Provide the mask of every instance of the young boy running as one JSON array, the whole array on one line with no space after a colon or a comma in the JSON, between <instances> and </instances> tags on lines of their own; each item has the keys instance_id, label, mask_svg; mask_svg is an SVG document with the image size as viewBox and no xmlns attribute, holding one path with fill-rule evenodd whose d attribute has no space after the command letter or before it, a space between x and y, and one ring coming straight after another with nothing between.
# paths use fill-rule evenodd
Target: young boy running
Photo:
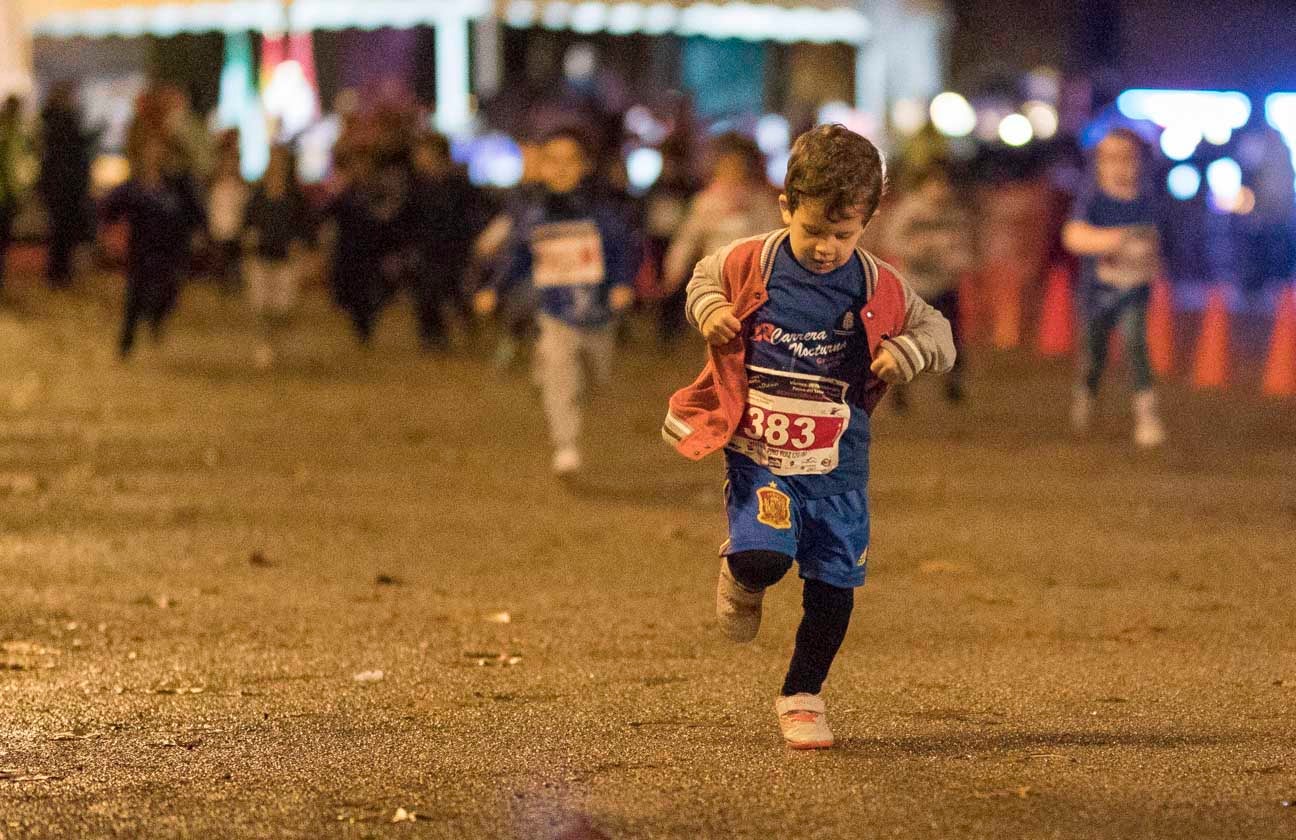
<instances>
[{"instance_id":1,"label":"young boy running","mask_svg":"<svg viewBox=\"0 0 1296 840\"><path fill-rule=\"evenodd\" d=\"M542 195L520 216L506 254L506 264L494 288L479 292L475 306L480 314L490 314L496 308L498 296L529 279L537 294L539 336L536 351L536 372L554 451L551 470L560 477L568 477L580 470L582 461L578 443L582 417L579 400L585 388L585 363L599 382L609 376L614 344L613 317L633 303L631 237L615 209L598 201L587 181L592 165L580 134L562 129L549 136L541 148Z\"/></svg>"},{"instance_id":2,"label":"young boy running","mask_svg":"<svg viewBox=\"0 0 1296 840\"><path fill-rule=\"evenodd\" d=\"M1139 448L1155 448L1164 442L1165 432L1158 415L1146 340L1146 317L1151 285L1161 264L1156 204L1141 184L1143 145L1138 136L1128 129L1116 129L1099 142L1095 156L1095 189L1079 198L1063 231L1063 245L1081 258L1081 308L1084 322L1079 377L1072 402L1071 423L1079 434L1088 430L1101 377L1105 369L1110 335L1118 323L1123 328L1132 379L1135 420L1134 441Z\"/></svg>"},{"instance_id":3,"label":"young boy running","mask_svg":"<svg viewBox=\"0 0 1296 840\"><path fill-rule=\"evenodd\" d=\"M722 628L733 641L748 642L758 634L764 591L797 564L804 583L802 616L792 660L774 709L787 745L800 749L831 747L833 740L820 690L846 632L853 606L853 590L864 583L870 528L867 494L870 415L889 384L906 383L922 372L948 372L955 358L949 323L887 266L857 246L883 191L884 168L874 144L840 125L824 125L803 134L793 146L780 206L786 229L732 243L699 263L688 286L687 317L710 344L708 364L696 382L673 395L662 433L682 455L695 460L724 447L729 540L724 544L717 591L717 614Z\"/></svg>"}]
</instances>

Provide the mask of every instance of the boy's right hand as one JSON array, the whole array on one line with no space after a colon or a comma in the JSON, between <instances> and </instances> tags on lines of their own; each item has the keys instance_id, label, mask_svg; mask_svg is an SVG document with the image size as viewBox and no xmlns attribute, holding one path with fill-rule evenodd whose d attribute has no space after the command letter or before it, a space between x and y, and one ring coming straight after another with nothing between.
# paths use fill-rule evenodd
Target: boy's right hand
<instances>
[{"instance_id":1,"label":"boy's right hand","mask_svg":"<svg viewBox=\"0 0 1296 840\"><path fill-rule=\"evenodd\" d=\"M718 346L730 342L741 330L741 323L734 314L734 307L730 304L726 304L715 309L700 326L700 330L706 341L710 344Z\"/></svg>"},{"instance_id":2,"label":"boy's right hand","mask_svg":"<svg viewBox=\"0 0 1296 840\"><path fill-rule=\"evenodd\" d=\"M496 292L490 289L485 289L476 293L473 300L473 307L476 314L481 317L486 317L493 314L498 304L498 298Z\"/></svg>"}]
</instances>

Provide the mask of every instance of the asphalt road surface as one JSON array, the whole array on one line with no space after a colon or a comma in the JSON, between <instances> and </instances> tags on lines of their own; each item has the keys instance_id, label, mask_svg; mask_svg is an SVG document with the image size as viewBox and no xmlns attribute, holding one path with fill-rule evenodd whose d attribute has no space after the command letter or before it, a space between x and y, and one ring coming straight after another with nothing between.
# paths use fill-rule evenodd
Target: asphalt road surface
<instances>
[{"instance_id":1,"label":"asphalt road surface","mask_svg":"<svg viewBox=\"0 0 1296 840\"><path fill-rule=\"evenodd\" d=\"M252 369L252 332L240 302L191 287L165 344L121 365L112 356L119 289L102 279L77 296L12 292L0 320L0 838L138 837L759 838L1296 838L1296 468L1296 406L1236 393L1164 392L1170 443L1161 454L1138 455L1129 443L1123 378L1113 379L1094 435L1077 443L1065 431L1068 367L1023 353L978 353L968 404L951 410L934 387L916 390L908 417L880 408L874 428L871 573L825 693L839 746L829 752L795 754L782 747L772 708L799 615L799 585L789 579L772 592L757 642L736 648L714 628L715 551L724 536L719 460L690 465L658 439L666 395L695 373L697 346L662 353L641 325L619 359L617 381L593 398L584 477L570 488L550 478L543 423L525 371L496 372L485 336L440 359L417 354L405 301L383 322L375 349L358 351L319 292L313 293L276 369Z\"/></svg>"}]
</instances>

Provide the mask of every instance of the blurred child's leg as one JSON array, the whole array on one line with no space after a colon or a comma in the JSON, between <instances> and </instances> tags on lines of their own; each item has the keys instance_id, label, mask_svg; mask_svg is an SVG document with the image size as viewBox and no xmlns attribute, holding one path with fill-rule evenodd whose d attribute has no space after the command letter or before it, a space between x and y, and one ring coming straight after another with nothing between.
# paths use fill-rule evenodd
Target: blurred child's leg
<instances>
[{"instance_id":1,"label":"blurred child's leg","mask_svg":"<svg viewBox=\"0 0 1296 840\"><path fill-rule=\"evenodd\" d=\"M540 333L536 348L536 379L542 391L542 399L551 440L555 451L554 470L559 473L569 473L579 469L579 451L577 446L581 425L581 413L578 398L583 386L581 359L581 338L578 330L553 318L541 316L539 320Z\"/></svg>"},{"instance_id":2,"label":"blurred child's leg","mask_svg":"<svg viewBox=\"0 0 1296 840\"><path fill-rule=\"evenodd\" d=\"M1153 448L1161 445L1165 439L1165 432L1158 412L1146 339L1146 319L1150 291L1147 287L1131 292L1122 310L1121 319L1130 367L1133 393L1132 402L1135 416L1134 443L1141 448Z\"/></svg>"},{"instance_id":3,"label":"blurred child's leg","mask_svg":"<svg viewBox=\"0 0 1296 840\"><path fill-rule=\"evenodd\" d=\"M947 398L955 403L964 397L964 380L965 358L961 326L959 292L956 288L941 294L932 301L932 305L950 324L956 355L953 367L947 375L945 388Z\"/></svg>"},{"instance_id":4,"label":"blurred child's leg","mask_svg":"<svg viewBox=\"0 0 1296 840\"><path fill-rule=\"evenodd\" d=\"M125 291L123 317L119 341L119 355L124 358L130 355L134 346L136 328L144 313L145 307L145 281L141 278L128 273Z\"/></svg>"},{"instance_id":5,"label":"blurred child's leg","mask_svg":"<svg viewBox=\"0 0 1296 840\"><path fill-rule=\"evenodd\" d=\"M1071 412L1071 425L1076 432L1086 432L1091 420L1094 401L1106 366L1109 341L1121 310L1113 299L1116 290L1104 289L1091 290L1085 309L1086 320L1082 332L1079 368L1079 380L1076 385Z\"/></svg>"},{"instance_id":6,"label":"blurred child's leg","mask_svg":"<svg viewBox=\"0 0 1296 840\"><path fill-rule=\"evenodd\" d=\"M837 587L816 580L805 579L803 594L803 616L797 632L795 649L781 692L784 697L799 694L818 694L846 634L853 608L854 589Z\"/></svg>"}]
</instances>

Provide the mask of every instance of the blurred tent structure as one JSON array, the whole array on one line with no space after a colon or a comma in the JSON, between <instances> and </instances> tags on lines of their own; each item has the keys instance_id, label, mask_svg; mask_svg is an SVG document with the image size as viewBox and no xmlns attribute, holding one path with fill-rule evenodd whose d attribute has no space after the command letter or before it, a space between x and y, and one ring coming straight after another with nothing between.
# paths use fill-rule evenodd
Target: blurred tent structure
<instances>
[{"instance_id":1,"label":"blurred tent structure","mask_svg":"<svg viewBox=\"0 0 1296 840\"><path fill-rule=\"evenodd\" d=\"M436 119L441 129L454 134L470 127L474 95L490 95L502 82L501 28L566 30L581 34L703 36L707 38L786 43L840 43L855 48L854 107L874 115L884 125L888 104L901 98L926 98L939 91L944 77L944 44L951 18L942 0L767 0L713 3L694 0L344 0L17 0L25 35L52 38L129 36L213 32L299 33L323 30L433 27L435 34ZM15 34L0 53L0 73L31 47Z\"/></svg>"}]
</instances>

